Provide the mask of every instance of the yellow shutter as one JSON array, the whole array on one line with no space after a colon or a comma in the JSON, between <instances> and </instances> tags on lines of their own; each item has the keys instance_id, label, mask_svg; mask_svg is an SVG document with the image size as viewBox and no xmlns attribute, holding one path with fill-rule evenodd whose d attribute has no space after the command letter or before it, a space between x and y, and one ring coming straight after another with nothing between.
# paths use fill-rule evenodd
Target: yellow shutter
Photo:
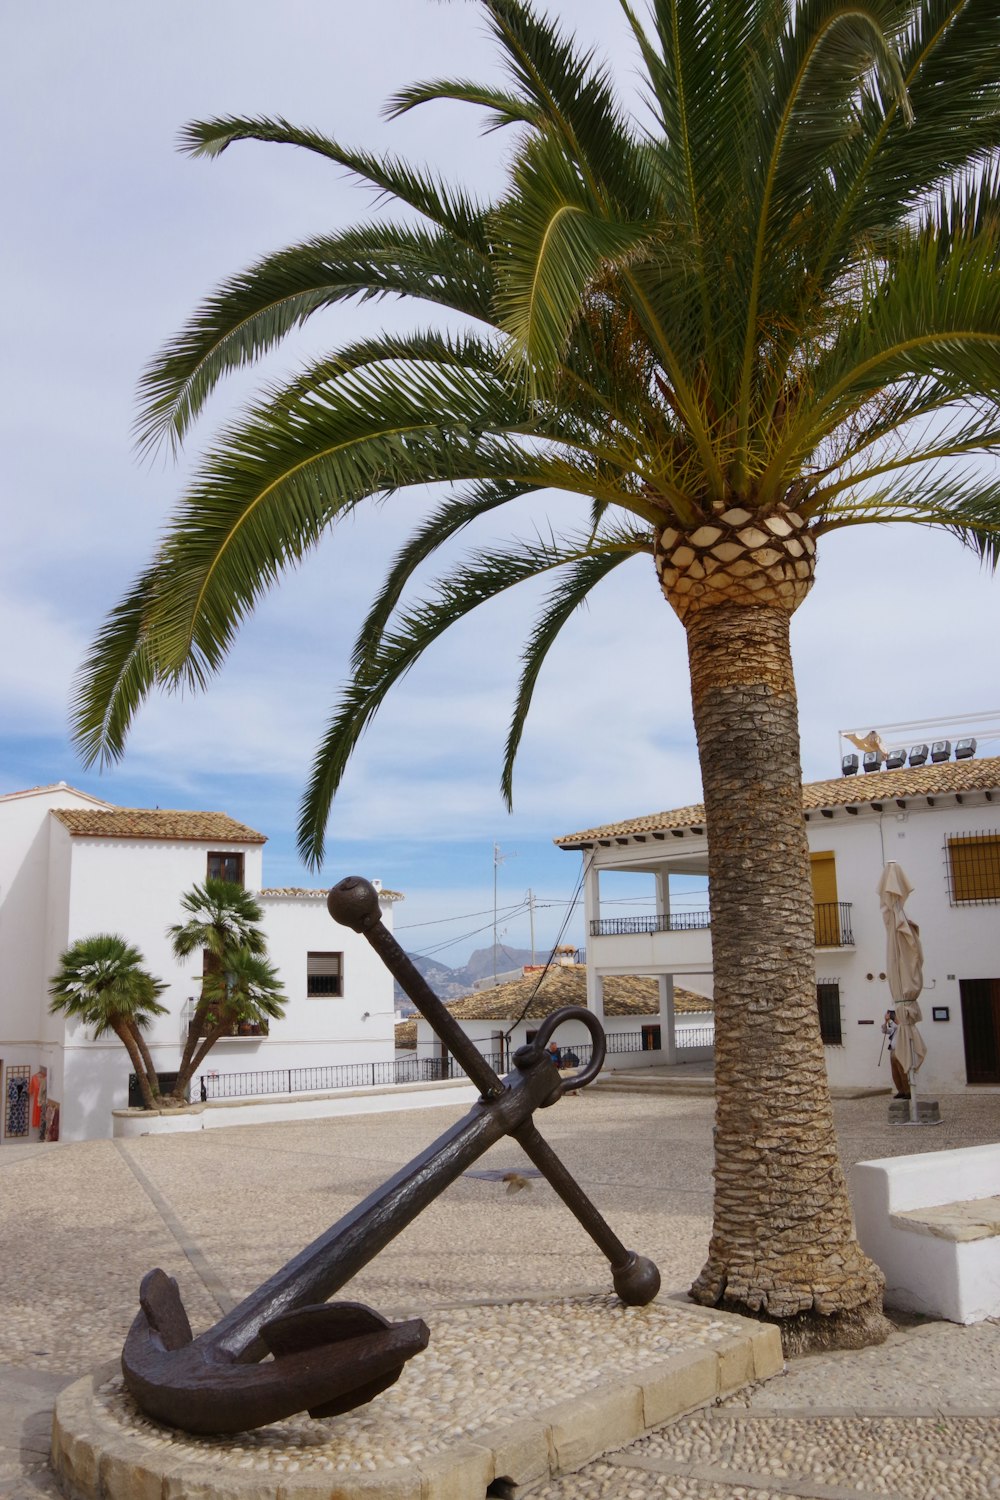
<instances>
[{"instance_id":1,"label":"yellow shutter","mask_svg":"<svg viewBox=\"0 0 1000 1500\"><path fill-rule=\"evenodd\" d=\"M830 850L810 854L816 928L815 939L817 947L839 946L840 941L840 930L836 875L835 854Z\"/></svg>"},{"instance_id":2,"label":"yellow shutter","mask_svg":"<svg viewBox=\"0 0 1000 1500\"><path fill-rule=\"evenodd\" d=\"M948 838L948 846L953 902L986 902L1000 900L1000 839L995 834Z\"/></svg>"}]
</instances>

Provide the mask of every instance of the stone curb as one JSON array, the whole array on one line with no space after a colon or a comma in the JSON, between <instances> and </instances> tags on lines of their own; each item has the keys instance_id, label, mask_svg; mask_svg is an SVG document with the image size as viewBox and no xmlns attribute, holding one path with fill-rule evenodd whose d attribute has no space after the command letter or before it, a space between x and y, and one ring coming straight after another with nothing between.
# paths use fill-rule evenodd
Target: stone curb
<instances>
[{"instance_id":1,"label":"stone curb","mask_svg":"<svg viewBox=\"0 0 1000 1500\"><path fill-rule=\"evenodd\" d=\"M596 1458L623 1448L657 1426L782 1371L784 1364L778 1328L714 1310L711 1315L732 1325L732 1332L709 1348L700 1348L636 1370L572 1399L539 1410L536 1419L515 1421L482 1433L476 1443L461 1438L454 1447L412 1465L376 1472L329 1472L270 1476L168 1456L131 1440L96 1406L95 1393L120 1370L116 1360L66 1388L57 1400L53 1421L52 1464L64 1493L71 1500L377 1500L484 1500L488 1486L504 1477L523 1490L575 1470ZM706 1310L690 1306L691 1316L708 1315Z\"/></svg>"}]
</instances>

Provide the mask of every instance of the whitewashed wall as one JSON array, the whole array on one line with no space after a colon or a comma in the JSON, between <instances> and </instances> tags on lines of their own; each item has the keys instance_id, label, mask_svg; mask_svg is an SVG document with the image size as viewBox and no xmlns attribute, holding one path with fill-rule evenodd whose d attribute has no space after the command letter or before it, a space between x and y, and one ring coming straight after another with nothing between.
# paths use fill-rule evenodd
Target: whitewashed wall
<instances>
[{"instance_id":1,"label":"whitewashed wall","mask_svg":"<svg viewBox=\"0 0 1000 1500\"><path fill-rule=\"evenodd\" d=\"M931 1095L965 1089L966 1074L959 980L1000 977L1000 909L995 905L952 907L947 888L946 840L949 835L993 831L1000 825L1000 810L981 793L966 793L960 806L952 796L907 799L904 809L887 800L880 811L862 805L856 815L837 808L831 818L812 813L807 828L810 851L835 853L838 901L850 903L854 947L820 949L816 955L816 978L839 983L843 1045L825 1048L831 1084L850 1087L891 1086L888 1058L879 1063L882 1018L891 1004L887 981L878 977L886 971L885 933L876 888L885 861L897 860L915 888L906 911L920 927L925 957L925 988L920 1000L925 1019L920 1028L929 1052L918 1078L918 1092ZM588 994L595 996L600 978L622 973L672 973L678 982L710 994L711 932L703 931L596 937L587 939ZM588 920L619 913L617 907L601 912L599 882L601 870L644 871L661 875L698 873L706 868L707 843L687 833L664 857L664 844L598 846L585 884ZM932 1007L948 1007L948 1022L932 1020Z\"/></svg>"},{"instance_id":2,"label":"whitewashed wall","mask_svg":"<svg viewBox=\"0 0 1000 1500\"><path fill-rule=\"evenodd\" d=\"M232 851L244 854L246 887L257 892L262 886L262 845L224 841L141 840L76 837L50 812L57 807L87 808L105 805L67 787L0 800L0 1060L49 1068L48 1096L60 1102L62 1139L106 1138L111 1135L111 1110L126 1107L131 1063L116 1036L94 1039L85 1026L48 1013L48 984L63 951L76 940L102 932L118 932L141 950L147 967L168 986L161 998L169 1013L152 1022L146 1037L158 1072L174 1072L178 1067L193 999L200 992L201 953L179 962L173 957L167 927L184 919L180 896L206 879L208 851ZM392 980L363 937L335 924L327 913L324 893L262 898L270 956L282 977L287 997L285 1019L272 1023L270 1036L227 1038L212 1048L205 1071L245 1073L391 1060L394 1054ZM344 952L343 996L311 1000L306 993L306 956L309 951ZM392 902L382 901L383 918L391 929Z\"/></svg>"}]
</instances>

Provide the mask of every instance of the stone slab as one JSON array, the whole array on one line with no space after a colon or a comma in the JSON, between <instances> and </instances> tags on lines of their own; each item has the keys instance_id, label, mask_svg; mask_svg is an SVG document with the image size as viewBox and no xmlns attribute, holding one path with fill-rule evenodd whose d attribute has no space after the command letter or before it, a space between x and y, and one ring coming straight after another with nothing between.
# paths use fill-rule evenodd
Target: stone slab
<instances>
[{"instance_id":1,"label":"stone slab","mask_svg":"<svg viewBox=\"0 0 1000 1500\"><path fill-rule=\"evenodd\" d=\"M324 1423L303 1415L233 1439L197 1438L162 1427L135 1410L114 1363L69 1386L58 1398L53 1426L52 1464L65 1495L75 1500L373 1500L481 1500L495 1480L506 1479L519 1488L546 1482L627 1445L662 1423L783 1370L779 1334L768 1325L661 1297L648 1308L624 1308L613 1296L589 1294L578 1297L477 1305L434 1313L430 1349L407 1366L398 1384L366 1407Z\"/></svg>"}]
</instances>

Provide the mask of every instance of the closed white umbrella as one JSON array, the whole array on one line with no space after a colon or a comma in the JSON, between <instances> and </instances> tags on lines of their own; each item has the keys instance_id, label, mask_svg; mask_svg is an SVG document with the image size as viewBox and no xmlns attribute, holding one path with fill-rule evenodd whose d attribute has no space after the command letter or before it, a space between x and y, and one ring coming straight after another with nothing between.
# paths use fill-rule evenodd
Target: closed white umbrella
<instances>
[{"instance_id":1,"label":"closed white umbrella","mask_svg":"<svg viewBox=\"0 0 1000 1500\"><path fill-rule=\"evenodd\" d=\"M905 914L904 903L914 889L898 862L889 861L884 868L877 886L887 939L887 977L899 1027L895 1040L896 1055L910 1082L910 1119L916 1120L915 1074L926 1056L926 1047L916 1025L923 1016L918 1001L923 985L923 959L918 926Z\"/></svg>"}]
</instances>

